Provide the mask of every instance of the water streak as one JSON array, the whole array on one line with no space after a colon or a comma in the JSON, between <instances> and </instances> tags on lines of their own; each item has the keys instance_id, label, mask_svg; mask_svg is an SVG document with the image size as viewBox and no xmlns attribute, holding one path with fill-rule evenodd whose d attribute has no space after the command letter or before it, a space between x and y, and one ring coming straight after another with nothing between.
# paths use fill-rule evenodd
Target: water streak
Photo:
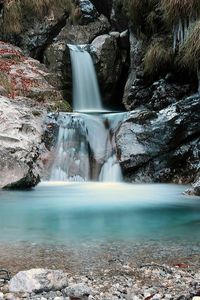
<instances>
[{"instance_id":1,"label":"water streak","mask_svg":"<svg viewBox=\"0 0 200 300\"><path fill-rule=\"evenodd\" d=\"M122 181L122 175L120 165L116 155L115 137L115 133L127 113L115 114L109 114L93 116L87 114L73 113L65 114L61 112L58 119L59 129L58 138L50 177L50 181L107 181L111 182L116 181ZM115 118L113 115L119 115Z\"/></svg>"},{"instance_id":2,"label":"water streak","mask_svg":"<svg viewBox=\"0 0 200 300\"><path fill-rule=\"evenodd\" d=\"M94 111L103 110L99 88L96 74L94 66L92 59L90 55L84 48L84 47L72 45L68 45L70 49L70 53L72 65L73 89L73 109L76 111L92 110Z\"/></svg>"}]
</instances>

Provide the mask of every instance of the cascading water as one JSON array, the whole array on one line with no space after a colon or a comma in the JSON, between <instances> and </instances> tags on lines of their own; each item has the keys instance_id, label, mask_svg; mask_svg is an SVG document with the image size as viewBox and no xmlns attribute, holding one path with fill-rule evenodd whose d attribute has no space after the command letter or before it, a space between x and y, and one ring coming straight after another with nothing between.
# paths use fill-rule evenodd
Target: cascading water
<instances>
[{"instance_id":1,"label":"cascading water","mask_svg":"<svg viewBox=\"0 0 200 300\"><path fill-rule=\"evenodd\" d=\"M73 76L73 109L78 112L70 113L60 113L56 122L59 126L59 131L56 148L54 152L54 158L51 170L50 180L55 181L105 181L109 182L118 181L122 181L122 174L120 165L117 158L115 142L115 134L126 114L127 113L102 113L103 109L101 103L101 99L95 71L93 63L89 53L80 46L75 46L69 45L71 55ZM90 113L81 113L80 111L88 111L89 109Z\"/></svg>"},{"instance_id":2,"label":"cascading water","mask_svg":"<svg viewBox=\"0 0 200 300\"><path fill-rule=\"evenodd\" d=\"M114 138L114 132L116 131L125 115L123 114L116 114L116 119L119 121L114 124L111 122L115 114L112 114L111 120L109 114L93 115L78 113L70 113L68 114L60 113L57 122L59 126L59 131L57 145L55 152L55 158L53 162L50 180L55 181L111 181L109 182L118 181L122 181L122 175L120 166L117 159Z\"/></svg>"},{"instance_id":3,"label":"cascading water","mask_svg":"<svg viewBox=\"0 0 200 300\"><path fill-rule=\"evenodd\" d=\"M76 111L80 111L91 110L91 111L104 110L101 103L101 99L96 74L92 59L89 53L82 48L84 47L72 45L68 45L70 52L71 59L72 65L73 87L73 109Z\"/></svg>"}]
</instances>

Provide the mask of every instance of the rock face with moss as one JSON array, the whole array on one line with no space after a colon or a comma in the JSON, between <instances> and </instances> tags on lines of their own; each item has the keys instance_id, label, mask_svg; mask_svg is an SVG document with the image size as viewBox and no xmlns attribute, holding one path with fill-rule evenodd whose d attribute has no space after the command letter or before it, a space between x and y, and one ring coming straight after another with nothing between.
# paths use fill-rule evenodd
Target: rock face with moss
<instances>
[{"instance_id":1,"label":"rock face with moss","mask_svg":"<svg viewBox=\"0 0 200 300\"><path fill-rule=\"evenodd\" d=\"M57 81L56 76L49 72L44 65L42 65L37 61L29 57L24 56L22 50L9 44L0 42L0 47L0 104L0 187L19 188L29 188L36 185L40 180L41 166L39 163L41 154L46 150L42 143L43 125L43 120L47 109L55 110L60 108L64 101L60 91L56 88Z\"/></svg>"}]
</instances>

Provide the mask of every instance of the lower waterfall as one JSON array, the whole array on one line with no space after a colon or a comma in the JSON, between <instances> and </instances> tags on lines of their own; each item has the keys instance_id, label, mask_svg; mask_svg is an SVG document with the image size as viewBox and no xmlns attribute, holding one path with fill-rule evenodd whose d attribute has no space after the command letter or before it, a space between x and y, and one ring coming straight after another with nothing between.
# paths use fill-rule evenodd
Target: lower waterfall
<instances>
[{"instance_id":1,"label":"lower waterfall","mask_svg":"<svg viewBox=\"0 0 200 300\"><path fill-rule=\"evenodd\" d=\"M122 181L122 174L120 165L117 157L115 143L115 133L125 115L124 113L116 113L118 121L113 124L113 114L92 115L79 113L60 113L57 120L59 127L59 131L56 148L54 154L54 158L50 176L50 181L96 181L109 182Z\"/></svg>"}]
</instances>

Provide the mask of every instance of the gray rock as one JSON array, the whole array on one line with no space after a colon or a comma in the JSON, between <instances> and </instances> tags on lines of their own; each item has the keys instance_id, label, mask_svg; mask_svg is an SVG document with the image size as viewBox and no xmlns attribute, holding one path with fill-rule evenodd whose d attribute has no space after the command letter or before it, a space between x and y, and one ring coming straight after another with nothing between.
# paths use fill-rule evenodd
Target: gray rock
<instances>
[{"instance_id":1,"label":"gray rock","mask_svg":"<svg viewBox=\"0 0 200 300\"><path fill-rule=\"evenodd\" d=\"M131 87L133 86L137 76L137 72L140 72L141 68L142 61L143 55L143 42L140 40L130 31L129 39L130 49L130 61L129 74L128 78L124 91L123 102L127 110L131 110L132 108L130 101L129 102ZM122 42L124 38L125 40L125 37L123 37Z\"/></svg>"},{"instance_id":2,"label":"gray rock","mask_svg":"<svg viewBox=\"0 0 200 300\"><path fill-rule=\"evenodd\" d=\"M4 97L0 97L1 106L0 111L1 114L0 129L0 187L26 188L34 186L39 182L39 169L36 161L37 161L39 154L39 146L41 142L42 132L42 119L41 115L35 117L32 112L32 108L28 106L28 101L24 102L22 100L14 102Z\"/></svg>"},{"instance_id":3,"label":"gray rock","mask_svg":"<svg viewBox=\"0 0 200 300\"><path fill-rule=\"evenodd\" d=\"M10 292L29 292L29 293L33 292L37 292L37 293L45 291L61 290L67 286L67 274L63 273L63 272L58 270L38 269L31 269L33 270L23 271L20 272L12 278L9 284L9 288Z\"/></svg>"},{"instance_id":4,"label":"gray rock","mask_svg":"<svg viewBox=\"0 0 200 300\"><path fill-rule=\"evenodd\" d=\"M186 191L186 193L190 194L188 195L200 196L200 179L198 174L197 180L194 184L193 182L192 188Z\"/></svg>"},{"instance_id":5,"label":"gray rock","mask_svg":"<svg viewBox=\"0 0 200 300\"><path fill-rule=\"evenodd\" d=\"M65 295L69 297L71 299L82 300L86 300L92 292L90 288L86 285L82 283L78 284L75 284L68 287L64 290Z\"/></svg>"},{"instance_id":6,"label":"gray rock","mask_svg":"<svg viewBox=\"0 0 200 300\"><path fill-rule=\"evenodd\" d=\"M81 19L79 22L80 23L83 25L90 23L88 22L93 22L98 16L99 15L94 5L88 0L79 0L79 6L82 14Z\"/></svg>"},{"instance_id":7,"label":"gray rock","mask_svg":"<svg viewBox=\"0 0 200 300\"><path fill-rule=\"evenodd\" d=\"M20 298L15 296L15 295L11 293L7 293L6 295L5 293L5 300L19 300Z\"/></svg>"},{"instance_id":8,"label":"gray rock","mask_svg":"<svg viewBox=\"0 0 200 300\"><path fill-rule=\"evenodd\" d=\"M194 181L199 168L200 150L200 140L198 137L200 133L198 124L200 109L200 98L190 97L170 106L156 114L144 109L139 109L131 112L128 118L122 124L116 136L116 141L118 152L118 156L121 161L121 165L124 171L126 178L131 178L132 181L155 182L167 182L190 183Z\"/></svg>"},{"instance_id":9,"label":"gray rock","mask_svg":"<svg viewBox=\"0 0 200 300\"><path fill-rule=\"evenodd\" d=\"M91 44L92 50L92 54L96 68L97 74L99 81L104 101L108 103L115 91L118 87L117 84L121 75L123 66L126 60L126 52L122 53L119 47L118 40L118 36L105 34L99 36L93 40Z\"/></svg>"}]
</instances>

